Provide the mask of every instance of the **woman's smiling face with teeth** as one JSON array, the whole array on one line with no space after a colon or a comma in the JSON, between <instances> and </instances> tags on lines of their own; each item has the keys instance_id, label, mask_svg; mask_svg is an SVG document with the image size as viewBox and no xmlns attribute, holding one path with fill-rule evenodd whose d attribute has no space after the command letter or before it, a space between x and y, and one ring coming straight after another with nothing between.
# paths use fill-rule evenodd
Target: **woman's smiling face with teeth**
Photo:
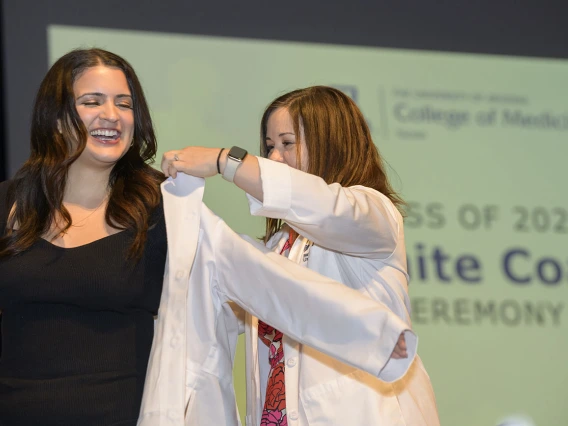
<instances>
[{"instance_id":1,"label":"woman's smiling face with teeth","mask_svg":"<svg viewBox=\"0 0 568 426\"><path fill-rule=\"evenodd\" d=\"M129 148L134 134L134 120L132 96L124 73L119 69L100 65L85 70L76 80L73 84L76 109L89 134L85 149L77 161L110 165L116 163L126 152Z\"/></svg>"}]
</instances>

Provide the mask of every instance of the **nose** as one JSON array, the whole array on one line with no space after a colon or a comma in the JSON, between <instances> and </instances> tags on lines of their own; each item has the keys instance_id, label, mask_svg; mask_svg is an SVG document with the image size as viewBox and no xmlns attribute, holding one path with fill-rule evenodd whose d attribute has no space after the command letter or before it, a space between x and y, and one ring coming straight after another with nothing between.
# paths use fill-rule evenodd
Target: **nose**
<instances>
[{"instance_id":1,"label":"nose","mask_svg":"<svg viewBox=\"0 0 568 426\"><path fill-rule=\"evenodd\" d=\"M275 148L273 148L270 152L268 156L268 159L274 161L283 163L284 161L283 157L279 150Z\"/></svg>"},{"instance_id":2,"label":"nose","mask_svg":"<svg viewBox=\"0 0 568 426\"><path fill-rule=\"evenodd\" d=\"M103 106L99 115L101 119L107 121L112 122L116 122L119 118L118 109L114 103L110 102L106 102Z\"/></svg>"}]
</instances>

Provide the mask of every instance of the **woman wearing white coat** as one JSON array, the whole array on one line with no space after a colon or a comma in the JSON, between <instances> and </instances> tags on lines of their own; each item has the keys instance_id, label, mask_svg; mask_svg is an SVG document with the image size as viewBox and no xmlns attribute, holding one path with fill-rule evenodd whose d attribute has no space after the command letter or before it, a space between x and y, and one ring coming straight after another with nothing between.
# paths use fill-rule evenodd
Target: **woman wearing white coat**
<instances>
[{"instance_id":1,"label":"woman wearing white coat","mask_svg":"<svg viewBox=\"0 0 568 426\"><path fill-rule=\"evenodd\" d=\"M261 154L269 159L255 157L236 147L229 150L193 147L166 153L161 166L166 174L175 176L178 171L202 177L220 173L247 193L252 214L267 217L265 243L269 248L308 268L318 272L385 304L406 323L410 325L410 309L402 215L397 210L404 204L391 187L363 116L353 101L341 92L329 87L318 86L291 92L276 99L266 108L261 125ZM428 376L418 356L403 378L381 376L375 377L298 342L248 313L246 317L247 351L247 426L382 425L435 426L439 424L435 398ZM407 356L402 335L392 358ZM319 321L318 312L314 310L311 321Z\"/></svg>"}]
</instances>

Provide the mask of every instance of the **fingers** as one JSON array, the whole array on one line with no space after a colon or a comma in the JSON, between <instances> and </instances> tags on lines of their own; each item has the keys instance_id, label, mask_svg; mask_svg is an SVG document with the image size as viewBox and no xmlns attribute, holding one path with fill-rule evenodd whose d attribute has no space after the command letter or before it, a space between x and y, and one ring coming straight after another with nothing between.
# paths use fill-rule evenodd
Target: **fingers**
<instances>
[{"instance_id":1,"label":"fingers","mask_svg":"<svg viewBox=\"0 0 568 426\"><path fill-rule=\"evenodd\" d=\"M397 359L401 359L406 358L408 357L407 348L406 342L404 337L404 333L401 333L398 340L396 345L391 355L392 358Z\"/></svg>"},{"instance_id":2,"label":"fingers","mask_svg":"<svg viewBox=\"0 0 568 426\"><path fill-rule=\"evenodd\" d=\"M176 163L180 163L182 162L180 157L181 153L180 151L169 151L165 153L164 152L161 163L161 167L162 171L165 175L167 177L171 176L172 178L176 178L179 164L176 165Z\"/></svg>"},{"instance_id":3,"label":"fingers","mask_svg":"<svg viewBox=\"0 0 568 426\"><path fill-rule=\"evenodd\" d=\"M170 164L168 167L168 175L175 179L177 176L177 170L174 166Z\"/></svg>"},{"instance_id":4,"label":"fingers","mask_svg":"<svg viewBox=\"0 0 568 426\"><path fill-rule=\"evenodd\" d=\"M180 150L174 150L164 153L161 164L161 168L166 177L176 177L178 173L184 173L193 176L204 178L217 175L216 159L220 150L214 148L196 147L186 147Z\"/></svg>"},{"instance_id":5,"label":"fingers","mask_svg":"<svg viewBox=\"0 0 568 426\"><path fill-rule=\"evenodd\" d=\"M405 351L407 350L407 345L405 339L404 333L401 333L400 337L399 338L397 346L402 350Z\"/></svg>"}]
</instances>

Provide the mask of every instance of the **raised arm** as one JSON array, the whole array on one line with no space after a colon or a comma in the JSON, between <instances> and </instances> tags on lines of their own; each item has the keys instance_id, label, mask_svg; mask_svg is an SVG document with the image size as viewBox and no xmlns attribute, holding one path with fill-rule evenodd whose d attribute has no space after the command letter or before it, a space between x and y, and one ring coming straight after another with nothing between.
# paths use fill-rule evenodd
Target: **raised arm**
<instances>
[{"instance_id":1,"label":"raised arm","mask_svg":"<svg viewBox=\"0 0 568 426\"><path fill-rule=\"evenodd\" d=\"M364 257L383 258L390 256L396 247L402 227L402 217L387 197L372 189L360 186L343 187L336 183L329 185L321 178L292 168L284 164L258 158L263 190L263 201L249 196L251 214L284 220L302 235L324 247L351 255Z\"/></svg>"},{"instance_id":2,"label":"raised arm","mask_svg":"<svg viewBox=\"0 0 568 426\"><path fill-rule=\"evenodd\" d=\"M195 146L190 146L179 150L175 150L164 153L162 160L161 167L166 177L176 177L178 172L181 172L190 175L204 178L213 176L224 171L227 160L228 149L199 147ZM247 155L237 170L233 182L247 193L260 200L263 200L263 192L258 161L258 158L252 155Z\"/></svg>"},{"instance_id":3,"label":"raised arm","mask_svg":"<svg viewBox=\"0 0 568 426\"><path fill-rule=\"evenodd\" d=\"M389 257L395 249L402 230L402 217L390 200L375 190L360 186L342 187L338 184L329 185L319 177L294 169L284 164L253 156L249 154L238 169L233 182L248 194L251 211L253 215L282 219L304 236L324 247L351 255L381 259ZM207 177L217 174L217 158L219 158L219 170L223 172L226 162L227 149L223 151L219 157L220 149L197 147L188 147L181 150L167 152L162 159L162 169L166 175L176 176L178 171L200 177Z\"/></svg>"}]
</instances>

